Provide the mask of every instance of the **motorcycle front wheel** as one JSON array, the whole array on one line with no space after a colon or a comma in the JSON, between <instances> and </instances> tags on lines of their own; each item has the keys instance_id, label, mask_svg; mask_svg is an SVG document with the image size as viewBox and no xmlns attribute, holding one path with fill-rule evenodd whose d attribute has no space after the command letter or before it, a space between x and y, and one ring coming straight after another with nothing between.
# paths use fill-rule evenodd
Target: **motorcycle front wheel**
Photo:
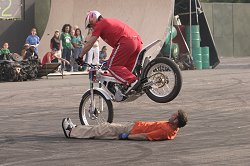
<instances>
[{"instance_id":1,"label":"motorcycle front wheel","mask_svg":"<svg viewBox=\"0 0 250 166\"><path fill-rule=\"evenodd\" d=\"M163 57L158 57L160 58L156 58L150 62L148 64L143 72L143 79L147 79L147 83L151 84L150 85L149 87L145 88L145 92L150 99L156 102L161 103L166 103L172 101L179 93L181 89L182 85L182 78L180 70L178 66L170 59Z\"/></svg>"},{"instance_id":2,"label":"motorcycle front wheel","mask_svg":"<svg viewBox=\"0 0 250 166\"><path fill-rule=\"evenodd\" d=\"M97 90L93 90L94 96L93 102L94 108L93 106L94 110L92 111L91 112L92 107L91 106L91 94L89 89L82 97L79 108L79 115L80 121L82 125L94 125L101 124L106 122L111 123L113 122L113 106L111 100L107 99L101 92Z\"/></svg>"}]
</instances>

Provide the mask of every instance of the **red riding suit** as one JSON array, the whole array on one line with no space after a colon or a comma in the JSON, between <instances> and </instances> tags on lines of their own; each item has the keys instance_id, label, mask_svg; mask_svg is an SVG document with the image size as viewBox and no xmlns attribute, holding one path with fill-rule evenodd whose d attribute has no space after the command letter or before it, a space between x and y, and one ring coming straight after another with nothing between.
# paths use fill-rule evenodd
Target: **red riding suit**
<instances>
[{"instance_id":1,"label":"red riding suit","mask_svg":"<svg viewBox=\"0 0 250 166\"><path fill-rule=\"evenodd\" d=\"M119 81L124 84L129 85L137 79L135 75L132 72L133 69L137 58L138 53L141 51L142 47L142 41L138 33L130 27L124 23L118 20L110 18L104 18L97 22L95 26L93 31L92 36L100 37L108 44L113 48L111 55L108 61L108 69L111 74Z\"/></svg>"}]
</instances>

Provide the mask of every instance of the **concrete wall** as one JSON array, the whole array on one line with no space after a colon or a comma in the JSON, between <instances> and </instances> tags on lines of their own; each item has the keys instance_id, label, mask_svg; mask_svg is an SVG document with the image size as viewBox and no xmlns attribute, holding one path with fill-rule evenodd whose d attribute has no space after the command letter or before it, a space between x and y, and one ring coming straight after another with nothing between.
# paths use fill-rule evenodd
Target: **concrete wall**
<instances>
[{"instance_id":1,"label":"concrete wall","mask_svg":"<svg viewBox=\"0 0 250 166\"><path fill-rule=\"evenodd\" d=\"M49 19L43 36L42 37L41 43L39 46L39 53L41 58L49 49L49 42L53 35L55 28L60 30L65 23L69 23L74 26L77 25L81 28L83 28L85 13L86 15L87 11L95 9L100 11L104 17L114 17L123 21L134 28L141 36L145 46L155 40L158 39L164 40L167 34L174 2L173 0L157 0L157 3L151 0L144 0L142 4L140 0L130 0L126 1L122 0L91 0L93 1L85 0L51 0L51 7ZM163 41L148 51L147 54L153 57L158 54L163 44ZM99 46L108 45L101 41ZM87 31L82 29L82 30L84 37ZM108 48L108 54L113 49ZM157 31L156 28L156 24L157 26ZM106 5L111 4L113 5Z\"/></svg>"},{"instance_id":2,"label":"concrete wall","mask_svg":"<svg viewBox=\"0 0 250 166\"><path fill-rule=\"evenodd\" d=\"M249 7L250 9L250 4L246 3L242 3L240 4L236 3L230 4L232 3L202 3L202 7L204 11L209 24L210 29L213 36L218 53L219 57L235 57L250 56L250 26L249 22L250 18L250 14Z\"/></svg>"},{"instance_id":3,"label":"concrete wall","mask_svg":"<svg viewBox=\"0 0 250 166\"><path fill-rule=\"evenodd\" d=\"M250 45L249 47L250 39L250 26L249 22L250 18L250 4L246 3L241 4L233 3L202 3L202 7L204 11L209 24L210 29L214 39L216 47L219 57L233 57L250 56ZM9 42L11 51L19 53L24 43L26 38L30 33L31 28L37 25L38 27L38 35L42 36L44 30L47 22L47 16L49 13L50 0L30 0L25 0L25 13L24 20L18 21L12 21L10 20L6 21L0 20L0 46L4 41ZM40 21L35 23L35 20L39 20ZM36 1L36 8L35 5L35 1ZM34 18L36 15L36 19Z\"/></svg>"},{"instance_id":4,"label":"concrete wall","mask_svg":"<svg viewBox=\"0 0 250 166\"><path fill-rule=\"evenodd\" d=\"M15 52L20 53L21 50L24 44L27 37L30 33L32 27L34 27L34 8L35 0L26 0L24 1L25 9L24 16L23 20L13 21L15 20L0 20L0 46L2 47L3 42L8 42L10 47L11 52Z\"/></svg>"}]
</instances>

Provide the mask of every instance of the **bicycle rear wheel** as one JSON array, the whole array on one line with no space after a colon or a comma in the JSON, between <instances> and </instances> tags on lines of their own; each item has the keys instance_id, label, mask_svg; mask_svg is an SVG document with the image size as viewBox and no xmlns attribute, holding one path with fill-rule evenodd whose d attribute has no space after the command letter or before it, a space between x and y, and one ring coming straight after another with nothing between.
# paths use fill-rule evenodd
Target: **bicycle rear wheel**
<instances>
[{"instance_id":1,"label":"bicycle rear wheel","mask_svg":"<svg viewBox=\"0 0 250 166\"><path fill-rule=\"evenodd\" d=\"M82 125L95 125L107 122L110 123L114 122L113 121L113 106L111 100L107 99L100 91L96 90L94 90L94 98L93 102L94 106L94 113L91 113L90 108L91 110L91 95L90 90L86 92L82 97L79 108L79 115L80 121Z\"/></svg>"}]
</instances>

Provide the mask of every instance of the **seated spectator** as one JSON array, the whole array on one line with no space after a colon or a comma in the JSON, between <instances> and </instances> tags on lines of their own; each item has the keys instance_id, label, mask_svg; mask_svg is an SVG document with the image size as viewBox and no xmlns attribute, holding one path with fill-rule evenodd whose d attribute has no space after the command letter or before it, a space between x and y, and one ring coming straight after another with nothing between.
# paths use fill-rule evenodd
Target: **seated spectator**
<instances>
[{"instance_id":1,"label":"seated spectator","mask_svg":"<svg viewBox=\"0 0 250 166\"><path fill-rule=\"evenodd\" d=\"M23 47L21 51L21 57L24 59L26 59L26 53L29 48L29 44L26 43Z\"/></svg>"},{"instance_id":2,"label":"seated spectator","mask_svg":"<svg viewBox=\"0 0 250 166\"><path fill-rule=\"evenodd\" d=\"M36 52L35 51L36 45L30 45L29 49L27 49L26 55L24 60L29 59L27 60L32 59L38 59L38 56Z\"/></svg>"},{"instance_id":3,"label":"seated spectator","mask_svg":"<svg viewBox=\"0 0 250 166\"><path fill-rule=\"evenodd\" d=\"M0 60L10 60L10 55L9 57L10 51L8 48L9 48L9 44L6 42L4 42L3 46L4 47L0 49Z\"/></svg>"},{"instance_id":4,"label":"seated spectator","mask_svg":"<svg viewBox=\"0 0 250 166\"><path fill-rule=\"evenodd\" d=\"M57 59L68 64L70 64L69 61L66 60L56 55L54 51L50 51L52 52L47 52L44 56L41 63L43 64L41 65L47 64L45 63L50 63L55 59Z\"/></svg>"},{"instance_id":5,"label":"seated spectator","mask_svg":"<svg viewBox=\"0 0 250 166\"><path fill-rule=\"evenodd\" d=\"M107 47L105 46L103 46L99 54L100 64L101 62L102 64L103 60L104 62L107 57Z\"/></svg>"}]
</instances>

